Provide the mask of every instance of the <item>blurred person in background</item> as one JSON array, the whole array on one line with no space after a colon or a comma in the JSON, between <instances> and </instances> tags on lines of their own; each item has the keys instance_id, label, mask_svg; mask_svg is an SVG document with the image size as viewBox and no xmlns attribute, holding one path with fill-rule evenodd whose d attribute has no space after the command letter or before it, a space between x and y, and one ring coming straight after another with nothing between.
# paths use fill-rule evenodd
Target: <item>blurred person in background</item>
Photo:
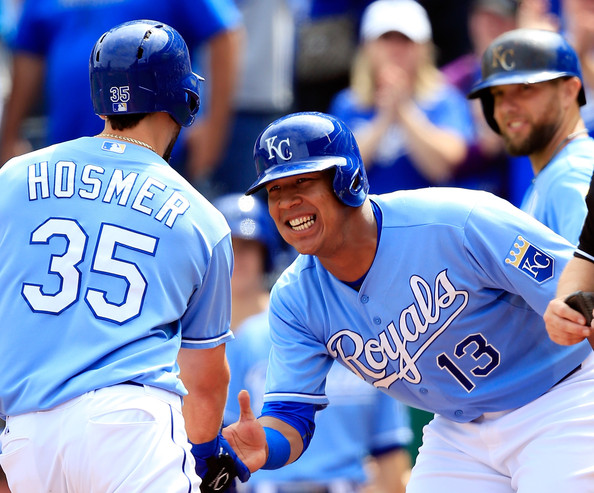
<instances>
[{"instance_id":1,"label":"blurred person in background","mask_svg":"<svg viewBox=\"0 0 594 493\"><path fill-rule=\"evenodd\" d=\"M563 6L563 13L564 25L563 34L573 46L579 58L582 70L584 87L587 103L581 109L582 116L591 136L594 136L594 16L594 0L565 0Z\"/></svg>"},{"instance_id":2,"label":"blurred person in background","mask_svg":"<svg viewBox=\"0 0 594 493\"><path fill-rule=\"evenodd\" d=\"M472 50L458 57L441 68L447 80L458 88L463 94L467 94L480 77L482 55L492 41L499 35L517 27L517 19L518 0L473 0L470 5L468 15L468 30ZM487 124L482 113L481 104L477 101L470 101L475 133L475 137L469 147L467 156L463 163L456 171L456 185L468 188L476 188L489 191L507 199L511 199L510 175L513 167L517 170L523 163L513 163L511 158L505 151L501 138ZM529 160L520 157L524 161L523 166L528 177L524 182L526 187L532 176Z\"/></svg>"},{"instance_id":3,"label":"blurred person in background","mask_svg":"<svg viewBox=\"0 0 594 493\"><path fill-rule=\"evenodd\" d=\"M426 11L414 0L377 0L367 7L361 20L360 48L353 65L350 87L336 94L329 111L344 121L352 130L356 136L368 174L371 193L381 193L403 189L412 189L435 185L451 184L456 169L465 159L473 134L472 116L463 94L447 82L434 63L431 26Z\"/></svg>"},{"instance_id":4,"label":"blurred person in background","mask_svg":"<svg viewBox=\"0 0 594 493\"><path fill-rule=\"evenodd\" d=\"M295 14L293 0L236 0L237 6L241 11L245 33L244 41L239 48L239 65L237 87L233 101L232 114L228 140L228 144L223 151L219 165L199 180L196 185L202 193L213 199L218 196L233 193L243 193L251 184L253 176L253 145L260 131L269 123L290 111L294 102Z\"/></svg>"},{"instance_id":5,"label":"blurred person in background","mask_svg":"<svg viewBox=\"0 0 594 493\"><path fill-rule=\"evenodd\" d=\"M115 24L135 19L157 19L174 27L185 39L191 52L207 47L209 66L200 69L207 79L203 85L206 94L202 99L204 113L193 128L183 132L180 136L188 156L173 157L172 164L188 178L193 180L208 173L217 163L225 146L238 65L238 50L241 37L241 16L232 0L173 0L148 2L141 0L64 1L56 0L24 0L17 30L12 46L12 68L11 89L5 106L0 136L0 164L14 156L39 147L99 133L104 124L94 113L88 97L90 91L88 75L89 54L97 38ZM31 135L26 135L25 126L36 104L42 105L35 110L47 117Z\"/></svg>"}]
</instances>

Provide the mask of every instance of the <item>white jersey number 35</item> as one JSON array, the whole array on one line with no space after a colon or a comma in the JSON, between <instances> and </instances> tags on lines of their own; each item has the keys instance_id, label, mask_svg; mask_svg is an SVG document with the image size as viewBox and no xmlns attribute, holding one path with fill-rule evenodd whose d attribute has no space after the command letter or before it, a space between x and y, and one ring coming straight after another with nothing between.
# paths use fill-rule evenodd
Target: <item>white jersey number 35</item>
<instances>
[{"instance_id":1,"label":"white jersey number 35","mask_svg":"<svg viewBox=\"0 0 594 493\"><path fill-rule=\"evenodd\" d=\"M139 315L144 297L147 283L142 273L135 264L115 258L117 247L128 248L151 255L156 254L157 238L110 224L103 223L93 253L92 272L113 276L124 280L127 284L125 296L121 303L108 302L106 291L88 288L84 298L96 317L117 323L122 324ZM79 224L71 219L52 218L40 225L31 235L31 244L48 244L53 236L65 237L67 245L66 250L62 255L51 255L49 272L60 277L60 287L57 292L50 294L44 293L42 285L27 283L23 283L22 294L34 312L58 314L79 300L81 270L77 267L83 260L86 253L88 236Z\"/></svg>"}]
</instances>

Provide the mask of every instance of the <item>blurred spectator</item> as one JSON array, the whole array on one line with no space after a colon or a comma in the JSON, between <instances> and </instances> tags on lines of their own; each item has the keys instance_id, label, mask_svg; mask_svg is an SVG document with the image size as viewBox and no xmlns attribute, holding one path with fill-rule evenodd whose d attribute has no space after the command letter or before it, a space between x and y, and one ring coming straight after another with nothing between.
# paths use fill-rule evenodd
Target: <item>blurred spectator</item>
<instances>
[{"instance_id":1,"label":"blurred spectator","mask_svg":"<svg viewBox=\"0 0 594 493\"><path fill-rule=\"evenodd\" d=\"M475 131L475 137L469 148L466 159L456 172L456 186L486 190L508 199L512 199L509 184L512 173L516 181L522 177L524 190L532 176L532 171L528 159L524 158L513 159L506 153L501 138L486 124L479 101L470 101ZM475 82L480 79L481 57L489 45L498 35L517 27L516 17L519 0L473 0L470 6L468 16L468 30L471 42L472 51L461 56L441 68L449 82L455 85L463 94L467 94Z\"/></svg>"},{"instance_id":2,"label":"blurred spectator","mask_svg":"<svg viewBox=\"0 0 594 493\"><path fill-rule=\"evenodd\" d=\"M350 87L337 94L329 111L347 123L356 136L367 169L371 193L382 193L400 189L407 189L450 184L457 168L465 159L469 143L472 139L473 125L468 103L462 93L446 81L434 63L430 23L425 10L413 0L378 0L368 6L362 17L360 48L353 65Z\"/></svg>"},{"instance_id":3,"label":"blurred spectator","mask_svg":"<svg viewBox=\"0 0 594 493\"><path fill-rule=\"evenodd\" d=\"M155 1L135 0L70 1L50 0L25 0L13 47L12 88L4 112L0 137L0 162L4 163L10 157L28 149L23 144L23 127L35 104L43 93L43 112L47 117L46 127L38 142L33 142L33 147L41 146L99 133L104 124L94 113L87 95L90 89L87 69L89 56L96 38L114 25L129 20L146 18L164 22L177 29L187 42L191 50L207 43L210 60L209 67L199 72L208 74L208 78L203 84L205 114L193 128L181 136L188 147L188 169L184 170L187 177L194 178L206 174L216 164L225 145L237 68L241 16L232 0L159 0ZM87 99L88 104L80 104Z\"/></svg>"},{"instance_id":4,"label":"blurred spectator","mask_svg":"<svg viewBox=\"0 0 594 493\"><path fill-rule=\"evenodd\" d=\"M316 415L317 431L309 447L299 461L280 470L259 470L252 475L248 483L237 485L238 490L259 493L314 493L320 491L336 493L358 493L373 477L373 493L403 493L410 469L410 458L405 448L412 435L408 422L407 408L378 390L368 385L341 365L335 363L328 376L326 391L331 404ZM232 375L225 417L225 423L233 423L240 416L236 396L242 388L250 392L253 411L257 413L261 410L270 343L267 313L271 280L266 277L273 273L275 253L282 241L265 206L252 196L232 194L217 198L213 203L224 215L231 229L235 260L232 282L232 317L231 326L236 339L225 347ZM368 470L366 461L371 455L373 467Z\"/></svg>"},{"instance_id":5,"label":"blurred spectator","mask_svg":"<svg viewBox=\"0 0 594 493\"><path fill-rule=\"evenodd\" d=\"M563 6L564 34L577 52L581 65L587 104L582 107L582 116L591 136L594 136L594 0L565 0Z\"/></svg>"},{"instance_id":6,"label":"blurred spectator","mask_svg":"<svg viewBox=\"0 0 594 493\"><path fill-rule=\"evenodd\" d=\"M10 52L9 47L12 42L15 30L15 25L20 14L21 0L0 0L0 119L2 115L5 102L10 90L11 83L10 78ZM3 164L0 161L0 166Z\"/></svg>"},{"instance_id":7,"label":"blurred spectator","mask_svg":"<svg viewBox=\"0 0 594 493\"><path fill-rule=\"evenodd\" d=\"M493 40L501 34L517 27L516 17L519 0L473 0L470 5L467 24L472 50L458 57L449 63L441 67L448 80L455 85L465 94L469 91L472 86L480 77L481 56Z\"/></svg>"},{"instance_id":8,"label":"blurred spectator","mask_svg":"<svg viewBox=\"0 0 594 493\"><path fill-rule=\"evenodd\" d=\"M319 111L326 112L335 94L349 85L349 76L352 59L357 49L359 24L362 13L371 0L345 0L338 2L334 0L291 0L296 12L297 31L295 59L295 111Z\"/></svg>"},{"instance_id":9,"label":"blurred spectator","mask_svg":"<svg viewBox=\"0 0 594 493\"><path fill-rule=\"evenodd\" d=\"M227 146L223 151L222 160L212 173L196 183L200 191L210 198L229 193L245 192L255 179L253 164L253 151L254 143L261 130L270 123L291 110L294 100L295 14L290 0L235 0L241 12L246 35L240 49L240 67L236 93L233 104L233 117Z\"/></svg>"},{"instance_id":10,"label":"blurred spectator","mask_svg":"<svg viewBox=\"0 0 594 493\"><path fill-rule=\"evenodd\" d=\"M558 31L561 26L561 16L560 1L555 2L550 0L518 0L519 4L517 16L517 21L518 27Z\"/></svg>"},{"instance_id":11,"label":"blurred spectator","mask_svg":"<svg viewBox=\"0 0 594 493\"><path fill-rule=\"evenodd\" d=\"M468 52L470 45L470 40L467 28L467 19L469 7L473 0L417 0L427 11L432 27L433 36L432 34L433 43L437 46L436 59L436 64L440 67L450 62L462 54Z\"/></svg>"}]
</instances>

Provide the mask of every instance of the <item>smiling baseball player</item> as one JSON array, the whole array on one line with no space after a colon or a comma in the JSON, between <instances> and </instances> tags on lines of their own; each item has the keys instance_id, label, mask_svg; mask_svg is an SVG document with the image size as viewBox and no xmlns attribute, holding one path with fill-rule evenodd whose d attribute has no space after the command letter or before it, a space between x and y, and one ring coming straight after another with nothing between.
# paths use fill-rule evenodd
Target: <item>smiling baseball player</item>
<instances>
[{"instance_id":1,"label":"smiling baseball player","mask_svg":"<svg viewBox=\"0 0 594 493\"><path fill-rule=\"evenodd\" d=\"M270 213L284 239L301 253L275 284L270 301L271 351L262 416L254 421L246 392L239 393L242 417L222 432L248 467L274 469L296 460L312 438L316 410L326 405L325 380L333 359L372 385L407 404L437 414L424 431L423 441L406 492L528 493L591 492L594 479L591 438L594 434L594 356L587 342L565 348L549 340L541 315L554 295L558 277L573 252L573 246L538 221L490 193L460 189L432 188L368 196L365 170L352 133L339 119L320 113L297 113L273 122L261 134L254 148L258 178L247 194L266 187Z\"/></svg>"}]
</instances>

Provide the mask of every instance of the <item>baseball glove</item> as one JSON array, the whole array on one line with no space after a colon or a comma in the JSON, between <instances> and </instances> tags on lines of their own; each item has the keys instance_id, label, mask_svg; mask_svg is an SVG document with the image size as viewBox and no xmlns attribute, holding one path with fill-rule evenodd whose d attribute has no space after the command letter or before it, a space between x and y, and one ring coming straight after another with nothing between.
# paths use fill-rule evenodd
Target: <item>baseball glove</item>
<instances>
[{"instance_id":1,"label":"baseball glove","mask_svg":"<svg viewBox=\"0 0 594 493\"><path fill-rule=\"evenodd\" d=\"M576 291L565 298L565 303L575 310L581 313L585 316L586 320L586 325L590 326L593 319L594 301L594 293L588 292Z\"/></svg>"},{"instance_id":2,"label":"baseball glove","mask_svg":"<svg viewBox=\"0 0 594 493\"><path fill-rule=\"evenodd\" d=\"M234 491L234 479L237 474L234 462L230 455L226 454L219 454L221 455L211 457L205 460L201 459L196 459L197 463L196 469L202 477L202 482L200 487L201 493L220 493Z\"/></svg>"},{"instance_id":3,"label":"baseball glove","mask_svg":"<svg viewBox=\"0 0 594 493\"><path fill-rule=\"evenodd\" d=\"M221 493L234 491L234 480L237 476L241 482L246 482L250 476L250 471L235 453L225 438L219 433L217 437L210 442L192 445L192 453L196 461L196 472L202 478L201 493Z\"/></svg>"}]
</instances>

